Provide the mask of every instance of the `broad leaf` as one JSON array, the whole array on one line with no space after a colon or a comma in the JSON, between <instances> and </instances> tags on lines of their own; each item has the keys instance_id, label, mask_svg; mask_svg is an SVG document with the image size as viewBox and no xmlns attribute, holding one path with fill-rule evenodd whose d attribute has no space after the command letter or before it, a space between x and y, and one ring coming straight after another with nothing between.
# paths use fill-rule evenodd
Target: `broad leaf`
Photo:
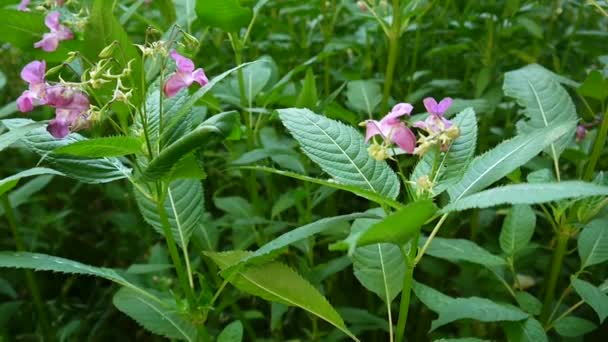
<instances>
[{"instance_id":1,"label":"broad leaf","mask_svg":"<svg viewBox=\"0 0 608 342\"><path fill-rule=\"evenodd\" d=\"M573 139L576 127L577 114L573 103L567 92L551 74L543 69L532 66L528 66L517 70L506 73L503 87L505 95L515 98L520 105L524 107L527 120L520 120L517 125L519 133L529 133L559 123L569 122L569 128L562 137L551 142L546 151L554 160L558 160L559 156Z\"/></svg>"},{"instance_id":2,"label":"broad leaf","mask_svg":"<svg viewBox=\"0 0 608 342\"><path fill-rule=\"evenodd\" d=\"M601 263L608 260L608 229L605 228L608 226L608 220L604 219L596 219L585 226L578 238L578 251L581 261L581 269L597 264Z\"/></svg>"},{"instance_id":3,"label":"broad leaf","mask_svg":"<svg viewBox=\"0 0 608 342\"><path fill-rule=\"evenodd\" d=\"M602 292L602 290L594 285L580 279L572 278L571 283L573 287L579 295L587 304L591 306L598 316L601 324L608 315L608 295Z\"/></svg>"},{"instance_id":4,"label":"broad leaf","mask_svg":"<svg viewBox=\"0 0 608 342\"><path fill-rule=\"evenodd\" d=\"M505 322L504 326L507 337L509 342L547 342L548 340L547 336L543 327L540 322L533 318L529 318L525 321L513 322Z\"/></svg>"},{"instance_id":5,"label":"broad leaf","mask_svg":"<svg viewBox=\"0 0 608 342\"><path fill-rule=\"evenodd\" d=\"M532 238L536 224L536 217L530 206L526 205L514 205L509 211L504 221L499 238L499 242L502 250L509 256L513 256L526 247Z\"/></svg>"},{"instance_id":6,"label":"broad leaf","mask_svg":"<svg viewBox=\"0 0 608 342\"><path fill-rule=\"evenodd\" d=\"M160 303L128 288L122 288L113 296L113 304L122 312L129 316L146 329L156 334L164 336L168 338L188 341L193 342L197 341L197 337L196 326L191 322L177 313L175 302L172 297L167 298Z\"/></svg>"},{"instance_id":7,"label":"broad leaf","mask_svg":"<svg viewBox=\"0 0 608 342\"><path fill-rule=\"evenodd\" d=\"M355 81L347 82L347 89L346 94L348 102L347 101L349 107L358 112L366 113L371 119L382 99L381 89L377 82L369 80L359 80Z\"/></svg>"},{"instance_id":8,"label":"broad leaf","mask_svg":"<svg viewBox=\"0 0 608 342\"><path fill-rule=\"evenodd\" d=\"M306 109L291 108L278 110L279 116L283 123L300 144L306 154L326 172L332 176L337 182L349 185L354 185L390 198L394 199L399 195L400 184L396 175L384 161L376 161L368 154L366 145L363 136L355 129L338 122L316 114Z\"/></svg>"},{"instance_id":9,"label":"broad leaf","mask_svg":"<svg viewBox=\"0 0 608 342\"><path fill-rule=\"evenodd\" d=\"M262 298L269 301L302 308L333 325L352 338L358 341L346 327L341 317L320 293L311 284L290 268L278 262L272 262L262 265L253 265L230 276L228 281L242 291ZM251 254L248 252L236 251L219 253L205 252L223 271Z\"/></svg>"},{"instance_id":10,"label":"broad leaf","mask_svg":"<svg viewBox=\"0 0 608 342\"><path fill-rule=\"evenodd\" d=\"M33 130L37 128L43 127L45 124L37 122L33 122L11 130L1 135L0 136L0 151L1 151L8 147L22 138L26 135Z\"/></svg>"},{"instance_id":11,"label":"broad leaf","mask_svg":"<svg viewBox=\"0 0 608 342\"><path fill-rule=\"evenodd\" d=\"M608 96L608 79L604 78L601 72L597 70L592 70L589 74L583 84L579 87L579 91L581 95L601 101L604 101Z\"/></svg>"},{"instance_id":12,"label":"broad leaf","mask_svg":"<svg viewBox=\"0 0 608 342\"><path fill-rule=\"evenodd\" d=\"M578 181L566 181L558 183L525 183L508 185L494 188L465 197L454 202L440 210L445 213L453 211L460 211L472 208L485 208L503 204L534 204L550 202L571 198L580 198L594 196L604 196L608 195L608 186L604 186Z\"/></svg>"},{"instance_id":13,"label":"broad leaf","mask_svg":"<svg viewBox=\"0 0 608 342\"><path fill-rule=\"evenodd\" d=\"M137 138L129 136L115 136L109 137L98 138L80 141L63 146L53 151L56 154L66 154L78 156L95 158L121 156L139 153L142 149L142 142Z\"/></svg>"},{"instance_id":14,"label":"broad leaf","mask_svg":"<svg viewBox=\"0 0 608 342\"><path fill-rule=\"evenodd\" d=\"M595 324L585 319L573 316L568 316L555 322L553 326L554 326L555 330L559 335L567 337L575 337L582 336L596 329L597 327Z\"/></svg>"},{"instance_id":15,"label":"broad leaf","mask_svg":"<svg viewBox=\"0 0 608 342\"><path fill-rule=\"evenodd\" d=\"M236 32L241 28L247 26L252 17L252 13L251 9L245 8L240 5L239 0L197 0L196 9L199 20L206 25L220 28L225 31L232 32Z\"/></svg>"},{"instance_id":16,"label":"broad leaf","mask_svg":"<svg viewBox=\"0 0 608 342\"><path fill-rule=\"evenodd\" d=\"M216 342L241 342L243 338L243 324L239 321L234 321L226 326L219 335Z\"/></svg>"},{"instance_id":17,"label":"broad leaf","mask_svg":"<svg viewBox=\"0 0 608 342\"><path fill-rule=\"evenodd\" d=\"M413 290L417 298L426 306L433 311L438 312L452 302L455 298L450 297L424 284L414 281L412 286L412 290Z\"/></svg>"},{"instance_id":18,"label":"broad leaf","mask_svg":"<svg viewBox=\"0 0 608 342\"><path fill-rule=\"evenodd\" d=\"M528 134L519 135L509 140L503 142L493 149L474 159L460 181L448 189L452 203L466 196L472 194L487 187L502 178L534 157L555 140L561 137L569 131L571 127L571 122L565 122L549 127L536 130Z\"/></svg>"},{"instance_id":19,"label":"broad leaf","mask_svg":"<svg viewBox=\"0 0 608 342\"><path fill-rule=\"evenodd\" d=\"M489 267L502 266L506 264L504 259L496 255L492 254L472 241L463 239L451 239L435 237L430 244L426 252L427 255L429 255L454 262L461 261L465 261ZM427 238L421 238L420 244L423 245Z\"/></svg>"},{"instance_id":20,"label":"broad leaf","mask_svg":"<svg viewBox=\"0 0 608 342\"><path fill-rule=\"evenodd\" d=\"M528 314L511 305L497 303L484 298L473 297L467 298L454 298L437 312L439 314L439 318L433 321L431 326L431 330L435 330L439 327L454 321L464 319L471 319L483 322L512 321L519 321L528 318Z\"/></svg>"}]
</instances>

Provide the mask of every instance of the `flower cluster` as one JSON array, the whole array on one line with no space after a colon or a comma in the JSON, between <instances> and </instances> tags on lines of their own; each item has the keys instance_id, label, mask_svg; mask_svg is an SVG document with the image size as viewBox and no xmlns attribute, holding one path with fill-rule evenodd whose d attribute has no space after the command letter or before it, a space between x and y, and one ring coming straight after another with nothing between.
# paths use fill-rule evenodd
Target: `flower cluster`
<instances>
[{"instance_id":1,"label":"flower cluster","mask_svg":"<svg viewBox=\"0 0 608 342\"><path fill-rule=\"evenodd\" d=\"M424 121L414 122L413 127L418 128L426 132L428 135L420 134L421 137L417 140L411 129L406 126L406 124L399 119L405 115L410 116L413 109L412 105L408 103L400 103L394 106L391 111L383 118L379 121L373 120L368 120L363 123L366 127L366 143L374 136L381 136L382 140L381 144L374 141L368 149L371 156L378 160L383 160L390 157L389 149L394 143L406 153L422 155L432 146L439 145L444 152L448 145L459 136L459 130L452 122L444 117L445 112L447 111L453 102L451 98L446 98L439 102L432 98L427 98L423 101L429 115Z\"/></svg>"}]
</instances>

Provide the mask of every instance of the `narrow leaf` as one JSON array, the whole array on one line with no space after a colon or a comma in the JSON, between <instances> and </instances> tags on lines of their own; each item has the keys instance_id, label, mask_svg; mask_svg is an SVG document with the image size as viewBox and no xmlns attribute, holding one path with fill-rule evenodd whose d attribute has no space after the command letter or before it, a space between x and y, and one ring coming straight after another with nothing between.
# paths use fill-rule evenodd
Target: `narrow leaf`
<instances>
[{"instance_id":1,"label":"narrow leaf","mask_svg":"<svg viewBox=\"0 0 608 342\"><path fill-rule=\"evenodd\" d=\"M528 314L511 305L497 303L484 298L473 297L467 298L455 298L438 311L439 318L433 321L431 327L431 331L439 327L457 320L466 319L471 319L483 322L512 321L519 321L528 318Z\"/></svg>"},{"instance_id":2,"label":"narrow leaf","mask_svg":"<svg viewBox=\"0 0 608 342\"><path fill-rule=\"evenodd\" d=\"M587 304L591 306L598 316L601 324L608 316L608 296L604 293L597 287L590 283L576 278L572 278L571 283L573 287L579 295Z\"/></svg>"},{"instance_id":3,"label":"narrow leaf","mask_svg":"<svg viewBox=\"0 0 608 342\"><path fill-rule=\"evenodd\" d=\"M580 234L578 238L578 251L581 261L581 269L604 262L608 259L608 229L605 228L608 226L608 220L604 219L596 219L585 226Z\"/></svg>"},{"instance_id":4,"label":"narrow leaf","mask_svg":"<svg viewBox=\"0 0 608 342\"><path fill-rule=\"evenodd\" d=\"M513 256L518 252L522 250L527 246L531 239L536 225L536 217L530 206L526 205L514 205L509 211L504 221L499 238L499 242L502 250L508 255Z\"/></svg>"},{"instance_id":5,"label":"narrow leaf","mask_svg":"<svg viewBox=\"0 0 608 342\"><path fill-rule=\"evenodd\" d=\"M505 322L505 331L509 342L548 342L548 338L544 329L540 322L533 318L529 318L525 321L513 322Z\"/></svg>"},{"instance_id":6,"label":"narrow leaf","mask_svg":"<svg viewBox=\"0 0 608 342\"><path fill-rule=\"evenodd\" d=\"M60 147L54 150L53 153L60 154L66 154L78 156L98 158L101 157L107 157L122 156L131 154L135 154L141 151L142 143L138 138L129 136L113 136L79 141Z\"/></svg>"},{"instance_id":7,"label":"narrow leaf","mask_svg":"<svg viewBox=\"0 0 608 342\"><path fill-rule=\"evenodd\" d=\"M506 264L504 259L496 255L492 254L483 248L471 241L463 239L452 239L435 237L430 244L426 252L429 255L454 262L461 261L465 261L489 267L502 266ZM427 238L421 238L420 244L423 245Z\"/></svg>"}]
</instances>

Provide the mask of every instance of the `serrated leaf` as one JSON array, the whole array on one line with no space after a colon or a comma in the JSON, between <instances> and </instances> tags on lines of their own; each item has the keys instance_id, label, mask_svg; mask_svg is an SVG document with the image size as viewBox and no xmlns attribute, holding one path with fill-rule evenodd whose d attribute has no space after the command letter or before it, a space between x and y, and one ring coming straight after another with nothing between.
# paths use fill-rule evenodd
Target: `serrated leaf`
<instances>
[{"instance_id":1,"label":"serrated leaf","mask_svg":"<svg viewBox=\"0 0 608 342\"><path fill-rule=\"evenodd\" d=\"M528 318L527 320L518 322L505 322L505 331L509 342L547 342L548 340L547 336L543 327L540 322L533 318Z\"/></svg>"},{"instance_id":2,"label":"serrated leaf","mask_svg":"<svg viewBox=\"0 0 608 342\"><path fill-rule=\"evenodd\" d=\"M581 269L597 264L601 263L608 260L608 228L607 230L608 220L604 219L597 219L587 224L583 229L578 238L578 251L581 261Z\"/></svg>"},{"instance_id":3,"label":"serrated leaf","mask_svg":"<svg viewBox=\"0 0 608 342\"><path fill-rule=\"evenodd\" d=\"M8 147L22 138L31 131L37 128L44 126L44 124L37 122L33 122L11 130L1 135L0 136L0 151L1 151Z\"/></svg>"},{"instance_id":4,"label":"serrated leaf","mask_svg":"<svg viewBox=\"0 0 608 342\"><path fill-rule=\"evenodd\" d=\"M463 239L452 239L435 237L430 244L426 252L427 255L429 255L454 262L459 261L465 261L489 267L502 266L506 264L506 261L502 258L489 252L483 248L471 241ZM427 238L421 238L420 244L423 245Z\"/></svg>"},{"instance_id":5,"label":"serrated leaf","mask_svg":"<svg viewBox=\"0 0 608 342\"><path fill-rule=\"evenodd\" d=\"M401 291L403 279L406 269L405 262L399 247L392 244L383 243L356 248L353 254L353 263L354 275L365 288L375 293L386 303L390 304Z\"/></svg>"},{"instance_id":6,"label":"serrated leaf","mask_svg":"<svg viewBox=\"0 0 608 342\"><path fill-rule=\"evenodd\" d=\"M196 327L189 321L178 314L173 300L172 306L169 298L161 303L154 301L147 297L143 296L139 293L127 288L121 288L113 297L113 303L119 310L133 319L143 327L149 331L168 338L189 341L193 342L197 340L197 336Z\"/></svg>"},{"instance_id":7,"label":"serrated leaf","mask_svg":"<svg viewBox=\"0 0 608 342\"><path fill-rule=\"evenodd\" d=\"M284 124L300 144L305 153L326 172L339 182L348 185L354 185L392 199L398 196L400 188L400 183L396 175L386 162L376 160L369 156L363 136L355 129L337 121L332 120L314 113L306 109L291 108L278 110L280 118Z\"/></svg>"},{"instance_id":8,"label":"serrated leaf","mask_svg":"<svg viewBox=\"0 0 608 342\"><path fill-rule=\"evenodd\" d=\"M608 195L608 187L580 181L564 181L559 183L536 183L532 184L528 183L514 184L494 188L465 197L450 204L443 208L441 212L445 213L453 211L460 211L472 208L486 208L503 204L534 204L550 202L571 198L580 198L594 196L604 196Z\"/></svg>"},{"instance_id":9,"label":"serrated leaf","mask_svg":"<svg viewBox=\"0 0 608 342\"><path fill-rule=\"evenodd\" d=\"M527 205L514 205L509 211L504 221L499 238L499 242L502 250L509 256L513 256L526 247L532 238L536 224L536 217L531 207Z\"/></svg>"},{"instance_id":10,"label":"serrated leaf","mask_svg":"<svg viewBox=\"0 0 608 342\"><path fill-rule=\"evenodd\" d=\"M599 288L588 282L576 278L572 278L571 281L572 286L579 295L587 304L591 306L598 316L601 324L608 315L608 295L604 294Z\"/></svg>"},{"instance_id":11,"label":"serrated leaf","mask_svg":"<svg viewBox=\"0 0 608 342\"><path fill-rule=\"evenodd\" d=\"M565 122L548 127L536 130L528 134L519 135L498 145L493 149L474 159L460 181L449 188L448 193L450 194L451 202L455 202L466 196L481 190L492 184L527 162L543 150L548 145L565 134L570 130L571 123Z\"/></svg>"},{"instance_id":12,"label":"serrated leaf","mask_svg":"<svg viewBox=\"0 0 608 342\"><path fill-rule=\"evenodd\" d=\"M131 154L135 154L141 151L142 143L138 138L129 136L113 136L111 137L107 137L84 140L75 142L58 148L52 152L56 154L66 154L85 157L99 158L100 157L109 157L122 156Z\"/></svg>"},{"instance_id":13,"label":"serrated leaf","mask_svg":"<svg viewBox=\"0 0 608 342\"><path fill-rule=\"evenodd\" d=\"M216 342L241 342L243 337L243 324L239 321L234 321L226 326L219 335Z\"/></svg>"},{"instance_id":14,"label":"serrated leaf","mask_svg":"<svg viewBox=\"0 0 608 342\"><path fill-rule=\"evenodd\" d=\"M198 229L202 229L202 222L204 211L204 196L201 182L194 179L180 179L171 183L167 190L167 194L164 201L164 205L174 238L180 247L185 248L187 245L194 230ZM134 190L137 203L144 220L154 228L159 234L164 235L157 206L157 200L148 197L135 188Z\"/></svg>"},{"instance_id":15,"label":"serrated leaf","mask_svg":"<svg viewBox=\"0 0 608 342\"><path fill-rule=\"evenodd\" d=\"M86 138L77 133L72 133L63 139L56 139L49 134L44 127L38 127L27 133L21 140L26 146L30 150L41 156L43 161L51 165L57 171L62 172L65 176L79 180L86 183L104 183L129 177L131 173L131 169L126 167L118 158L112 157L94 159L74 156L56 155L50 154L56 149L80 141L86 141ZM17 129L25 125L32 123L34 121L23 119L7 119L2 122L11 130Z\"/></svg>"},{"instance_id":16,"label":"serrated leaf","mask_svg":"<svg viewBox=\"0 0 608 342\"><path fill-rule=\"evenodd\" d=\"M471 319L483 322L512 321L519 321L528 318L528 314L511 305L497 303L484 298L473 297L467 298L455 298L444 306L438 312L439 318L433 321L431 327L431 331L439 327L457 320L466 319Z\"/></svg>"},{"instance_id":17,"label":"serrated leaf","mask_svg":"<svg viewBox=\"0 0 608 342\"><path fill-rule=\"evenodd\" d=\"M366 113L371 118L382 99L381 89L377 82L369 80L358 80L356 81L351 81L347 83L347 89L346 93L348 106L357 112Z\"/></svg>"},{"instance_id":18,"label":"serrated leaf","mask_svg":"<svg viewBox=\"0 0 608 342\"><path fill-rule=\"evenodd\" d=\"M311 284L290 268L278 262L273 262L262 265L253 265L239 271L228 279L229 282L242 291L269 301L281 303L286 305L299 307L315 315L333 325L358 342L358 340L346 327L341 317L320 293ZM249 252L239 251L230 251L221 253L205 252L223 271L251 254Z\"/></svg>"},{"instance_id":19,"label":"serrated leaf","mask_svg":"<svg viewBox=\"0 0 608 342\"><path fill-rule=\"evenodd\" d=\"M252 13L251 9L243 7L240 5L238 0L197 0L196 11L200 21L206 25L220 28L223 30L230 32L236 32L241 28L247 26L252 17Z\"/></svg>"},{"instance_id":20,"label":"serrated leaf","mask_svg":"<svg viewBox=\"0 0 608 342\"><path fill-rule=\"evenodd\" d=\"M576 128L577 113L573 103L567 92L549 72L545 72L544 69L532 66L528 66L517 70L506 73L503 88L505 95L515 98L520 105L524 107L527 120L520 120L517 124L518 131L522 133L528 133L559 123L566 122L570 123L569 129L558 139L551 142L546 151L554 160L558 160L559 156L573 139Z\"/></svg>"},{"instance_id":21,"label":"serrated leaf","mask_svg":"<svg viewBox=\"0 0 608 342\"><path fill-rule=\"evenodd\" d=\"M556 332L562 336L569 337L575 337L582 336L596 329L597 327L595 324L585 319L573 316L568 316L557 321L553 325Z\"/></svg>"}]
</instances>

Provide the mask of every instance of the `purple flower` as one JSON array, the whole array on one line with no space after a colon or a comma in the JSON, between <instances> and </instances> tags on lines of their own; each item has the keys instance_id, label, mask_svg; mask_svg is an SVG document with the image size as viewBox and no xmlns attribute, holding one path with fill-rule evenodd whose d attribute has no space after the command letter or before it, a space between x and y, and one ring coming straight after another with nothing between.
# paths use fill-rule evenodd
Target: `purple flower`
<instances>
[{"instance_id":1,"label":"purple flower","mask_svg":"<svg viewBox=\"0 0 608 342\"><path fill-rule=\"evenodd\" d=\"M584 126L586 125L580 124L582 125L578 125L576 131L576 140L580 142L581 141L585 138L588 132L586 127Z\"/></svg>"},{"instance_id":2,"label":"purple flower","mask_svg":"<svg viewBox=\"0 0 608 342\"><path fill-rule=\"evenodd\" d=\"M164 86L164 92L167 97L173 97L181 90L190 86L193 82L197 82L201 86L205 86L209 81L202 68L195 69L194 63L189 59L181 55L175 50L171 50L170 55L176 64L176 72L171 75Z\"/></svg>"},{"instance_id":3,"label":"purple flower","mask_svg":"<svg viewBox=\"0 0 608 342\"><path fill-rule=\"evenodd\" d=\"M366 120L366 141L367 143L372 137L380 134L385 143L390 144L390 142L397 144L400 148L409 153L413 153L416 143L416 139L413 133L404 123L398 119L405 114L409 116L413 108L409 103L399 103L383 118L379 121L373 120Z\"/></svg>"},{"instance_id":4,"label":"purple flower","mask_svg":"<svg viewBox=\"0 0 608 342\"><path fill-rule=\"evenodd\" d=\"M38 48L42 48L44 51L51 52L56 50L60 41L65 40L69 40L73 39L73 34L71 30L65 26L60 24L59 19L61 13L54 11L48 14L45 19L45 24L50 30L50 32L44 34L42 39L34 44L34 47Z\"/></svg>"},{"instance_id":5,"label":"purple flower","mask_svg":"<svg viewBox=\"0 0 608 342\"><path fill-rule=\"evenodd\" d=\"M452 126L452 122L444 117L445 112L449 109L453 102L452 98L444 98L438 103L434 98L428 97L423 100L424 105L430 115L425 120L414 123L414 127L420 128L426 130L430 134L438 134L448 129Z\"/></svg>"},{"instance_id":6,"label":"purple flower","mask_svg":"<svg viewBox=\"0 0 608 342\"><path fill-rule=\"evenodd\" d=\"M30 11L28 7L26 7L30 4L31 0L21 0L20 4L18 6L18 10L21 11Z\"/></svg>"},{"instance_id":7,"label":"purple flower","mask_svg":"<svg viewBox=\"0 0 608 342\"><path fill-rule=\"evenodd\" d=\"M29 88L23 92L21 96L17 100L17 107L20 112L28 112L32 110L34 106L46 103L46 96L45 91L47 86L45 80L45 75L46 65L45 61L32 61L23 68L21 72L21 78L29 84Z\"/></svg>"},{"instance_id":8,"label":"purple flower","mask_svg":"<svg viewBox=\"0 0 608 342\"><path fill-rule=\"evenodd\" d=\"M60 139L65 137L72 131L77 130L86 126L88 122L88 113L90 105L89 99L85 93L79 90L61 85L57 85L47 89L47 104L56 108L56 113L55 119L51 120L47 127L47 131L54 137Z\"/></svg>"}]
</instances>

